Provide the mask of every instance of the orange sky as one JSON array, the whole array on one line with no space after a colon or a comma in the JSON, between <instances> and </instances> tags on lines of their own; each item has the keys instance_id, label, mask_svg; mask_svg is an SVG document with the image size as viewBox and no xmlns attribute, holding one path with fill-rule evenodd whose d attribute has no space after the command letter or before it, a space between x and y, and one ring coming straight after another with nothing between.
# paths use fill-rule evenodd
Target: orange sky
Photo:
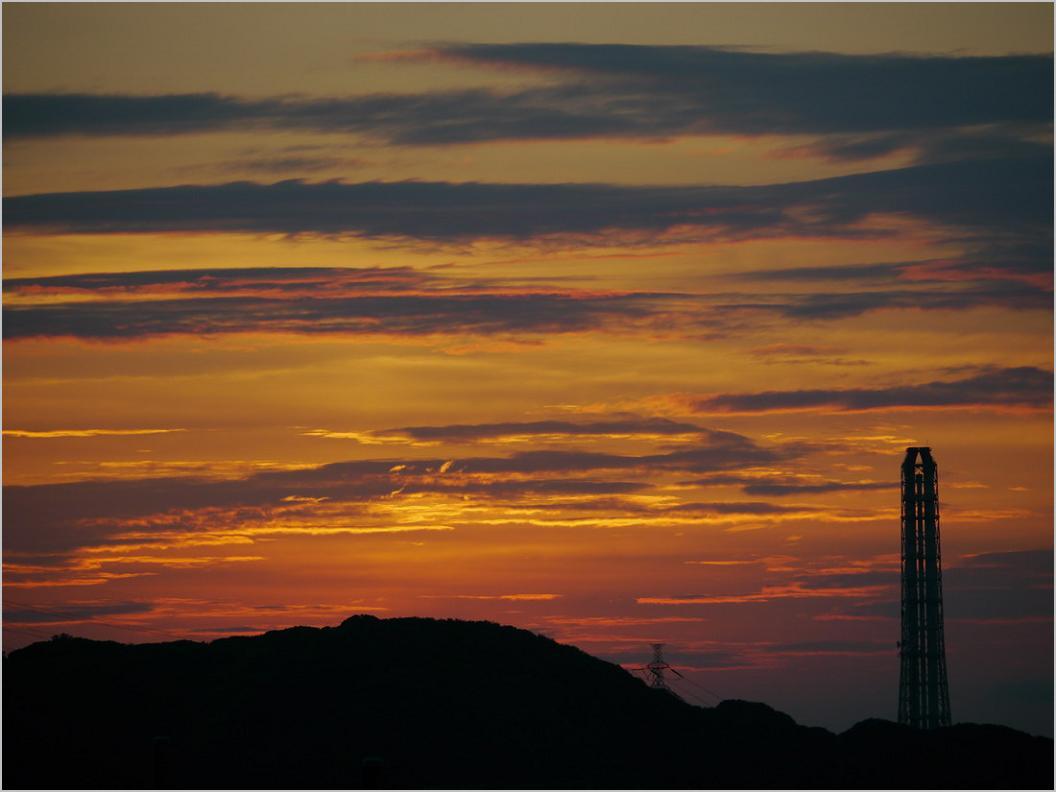
<instances>
[{"instance_id":1,"label":"orange sky","mask_svg":"<svg viewBox=\"0 0 1056 792\"><path fill-rule=\"evenodd\" d=\"M1048 5L259 5L17 5L4 6L4 643L9 649L62 631L117 640L205 639L300 624L331 625L354 612L488 619L530 628L628 666L648 659L648 643L666 641L671 662L720 697L764 700L807 724L843 729L868 716L895 718L897 678L898 470L906 445L931 445L940 468L950 696L955 720L996 722L1052 734L1052 8Z\"/></svg>"}]
</instances>

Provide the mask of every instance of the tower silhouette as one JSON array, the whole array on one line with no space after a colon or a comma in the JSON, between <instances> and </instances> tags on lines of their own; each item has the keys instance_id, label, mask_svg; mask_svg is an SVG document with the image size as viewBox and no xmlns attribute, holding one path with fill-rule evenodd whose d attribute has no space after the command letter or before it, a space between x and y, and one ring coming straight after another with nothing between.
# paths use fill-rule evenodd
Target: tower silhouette
<instances>
[{"instance_id":1,"label":"tower silhouette","mask_svg":"<svg viewBox=\"0 0 1056 792\"><path fill-rule=\"evenodd\" d=\"M657 689L670 690L665 677L665 672L670 670L679 676L682 676L667 663L663 656L664 643L655 643L651 645L653 652L653 660L642 669L646 671L651 675L650 683L650 687Z\"/></svg>"},{"instance_id":2,"label":"tower silhouette","mask_svg":"<svg viewBox=\"0 0 1056 792\"><path fill-rule=\"evenodd\" d=\"M916 728L931 729L950 725L951 721L944 642L937 466L928 447L909 447L901 471L901 531L902 587L900 661L899 722Z\"/></svg>"}]
</instances>

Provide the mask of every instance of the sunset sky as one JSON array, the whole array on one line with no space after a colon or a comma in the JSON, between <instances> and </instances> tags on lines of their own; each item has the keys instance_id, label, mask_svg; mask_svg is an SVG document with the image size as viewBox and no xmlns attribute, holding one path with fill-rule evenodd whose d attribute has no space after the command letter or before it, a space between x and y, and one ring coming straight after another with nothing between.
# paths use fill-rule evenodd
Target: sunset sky
<instances>
[{"instance_id":1,"label":"sunset sky","mask_svg":"<svg viewBox=\"0 0 1056 792\"><path fill-rule=\"evenodd\" d=\"M124 641L201 640L297 625L334 625L353 613L486 619L528 628L630 668L649 659L649 642L664 641L678 670L719 697L762 700L807 724L843 729L866 717L896 718L898 673L899 468L906 446L931 445L939 466L948 663L952 717L1053 734L1053 10L1051 4L709 5L634 4L109 5L5 4L3 11L3 642L6 650L62 632Z\"/></svg>"}]
</instances>

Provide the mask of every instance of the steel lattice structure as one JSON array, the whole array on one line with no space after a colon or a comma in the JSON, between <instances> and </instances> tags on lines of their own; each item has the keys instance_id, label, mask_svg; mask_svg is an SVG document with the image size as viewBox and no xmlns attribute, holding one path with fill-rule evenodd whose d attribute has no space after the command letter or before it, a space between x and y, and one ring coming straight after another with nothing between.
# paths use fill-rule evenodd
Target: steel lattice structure
<instances>
[{"instance_id":1,"label":"steel lattice structure","mask_svg":"<svg viewBox=\"0 0 1056 792\"><path fill-rule=\"evenodd\" d=\"M916 728L931 729L950 725L951 721L944 639L937 466L928 447L912 447L907 449L902 468L902 507L901 530L902 587L900 661L899 722Z\"/></svg>"}]
</instances>

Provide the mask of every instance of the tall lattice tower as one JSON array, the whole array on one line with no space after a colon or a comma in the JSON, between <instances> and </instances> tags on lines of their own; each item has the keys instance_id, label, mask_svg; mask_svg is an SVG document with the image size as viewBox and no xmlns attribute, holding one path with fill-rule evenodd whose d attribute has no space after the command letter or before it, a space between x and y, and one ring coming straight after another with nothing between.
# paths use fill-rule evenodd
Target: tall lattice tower
<instances>
[{"instance_id":1,"label":"tall lattice tower","mask_svg":"<svg viewBox=\"0 0 1056 792\"><path fill-rule=\"evenodd\" d=\"M901 522L902 590L900 660L899 722L916 728L931 729L950 725L951 721L944 642L937 466L928 447L912 447L907 449L901 472L902 511Z\"/></svg>"}]
</instances>

